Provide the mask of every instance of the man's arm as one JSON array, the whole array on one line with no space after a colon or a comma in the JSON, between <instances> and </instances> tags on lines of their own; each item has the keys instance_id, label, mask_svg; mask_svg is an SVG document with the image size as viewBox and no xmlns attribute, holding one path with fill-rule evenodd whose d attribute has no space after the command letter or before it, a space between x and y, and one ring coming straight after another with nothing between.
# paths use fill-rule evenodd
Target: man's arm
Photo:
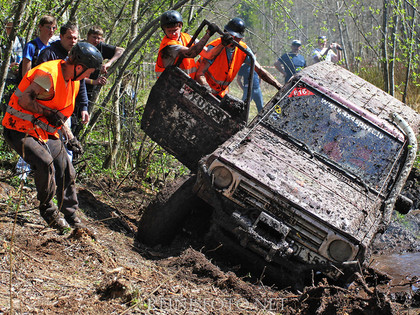
<instances>
[{"instance_id":1,"label":"man's arm","mask_svg":"<svg viewBox=\"0 0 420 315\"><path fill-rule=\"evenodd\" d=\"M23 58L22 63L22 77L26 76L25 75L31 68L32 63L31 60L27 59L28 58Z\"/></svg>"},{"instance_id":2,"label":"man's arm","mask_svg":"<svg viewBox=\"0 0 420 315\"><path fill-rule=\"evenodd\" d=\"M240 88L243 90L244 88L243 81L242 83L243 76L242 76L238 74L237 77L237 82Z\"/></svg>"},{"instance_id":3,"label":"man's arm","mask_svg":"<svg viewBox=\"0 0 420 315\"><path fill-rule=\"evenodd\" d=\"M341 60L342 56L342 48L339 44L335 43L333 43L332 45L331 43L330 49L334 48L336 49L336 53L332 51L333 54L331 60L335 63L339 62Z\"/></svg>"},{"instance_id":4,"label":"man's arm","mask_svg":"<svg viewBox=\"0 0 420 315\"><path fill-rule=\"evenodd\" d=\"M200 64L197 70L195 80L199 83L204 86L208 85L204 75L207 71L210 66L210 62L206 59L202 59L200 62Z\"/></svg>"},{"instance_id":5,"label":"man's arm","mask_svg":"<svg viewBox=\"0 0 420 315\"><path fill-rule=\"evenodd\" d=\"M286 74L284 70L284 67L282 62L278 59L274 64L275 68L282 74L285 76Z\"/></svg>"},{"instance_id":6,"label":"man's arm","mask_svg":"<svg viewBox=\"0 0 420 315\"><path fill-rule=\"evenodd\" d=\"M83 124L87 124L89 121L88 103L88 99L85 81L85 79L84 79L80 81L80 85L78 94L76 98L76 106L77 106L79 110L81 115L81 119Z\"/></svg>"},{"instance_id":7,"label":"man's arm","mask_svg":"<svg viewBox=\"0 0 420 315\"><path fill-rule=\"evenodd\" d=\"M38 84L34 82L32 82L25 90L19 98L18 96L18 103L22 108L35 114L38 114L42 116L45 116L45 111L36 100L37 96L42 93L46 90L43 88Z\"/></svg>"},{"instance_id":8,"label":"man's arm","mask_svg":"<svg viewBox=\"0 0 420 315\"><path fill-rule=\"evenodd\" d=\"M121 47L117 47L116 46L114 55L110 60L109 58L108 62L103 65L102 66L101 72L106 74L107 72L107 71L112 64L121 57L125 50L125 49Z\"/></svg>"},{"instance_id":9,"label":"man's arm","mask_svg":"<svg viewBox=\"0 0 420 315\"><path fill-rule=\"evenodd\" d=\"M281 89L283 86L267 71L263 68L261 66L256 60L255 62L255 70L261 79L274 87L278 88L276 89Z\"/></svg>"}]
</instances>

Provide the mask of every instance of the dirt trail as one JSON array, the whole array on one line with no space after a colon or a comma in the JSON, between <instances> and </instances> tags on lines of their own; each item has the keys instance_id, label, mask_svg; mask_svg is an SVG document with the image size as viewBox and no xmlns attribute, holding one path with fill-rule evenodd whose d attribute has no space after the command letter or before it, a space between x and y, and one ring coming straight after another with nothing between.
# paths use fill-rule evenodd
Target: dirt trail
<instances>
[{"instance_id":1,"label":"dirt trail","mask_svg":"<svg viewBox=\"0 0 420 315\"><path fill-rule=\"evenodd\" d=\"M209 249L203 247L197 248L197 243L184 235L177 248L172 250L161 248L145 249L134 243L132 231L136 230L139 214L152 195L146 193L147 189L140 187L118 187L113 183L104 179L102 187L110 187L108 195L95 193L98 187L90 186L79 187L80 205L84 212L82 216L95 233L94 238L84 233L73 232L59 236L56 231L45 227L36 210L36 191L25 187L21 202L21 212L15 217L14 210L19 201L19 192L5 183L0 184L0 313L10 314L11 307L16 314L74 314L277 314L413 314L420 305L420 292L402 289L397 294L389 288L390 278L366 267L348 287L339 287L324 280L307 286L303 292L292 292L239 277L232 266L211 260L205 254ZM385 246L380 236L375 243L375 254L382 252L401 252L401 248L419 252L419 229L420 216L418 212L407 218L417 230L395 219L384 235L408 235L402 239L397 236L395 246ZM413 283L419 280L411 279Z\"/></svg>"}]
</instances>

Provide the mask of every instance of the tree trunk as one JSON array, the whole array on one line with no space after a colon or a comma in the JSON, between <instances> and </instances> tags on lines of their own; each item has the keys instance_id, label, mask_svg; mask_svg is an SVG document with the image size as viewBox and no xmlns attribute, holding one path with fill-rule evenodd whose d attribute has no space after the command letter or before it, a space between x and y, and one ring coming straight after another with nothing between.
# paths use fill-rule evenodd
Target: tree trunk
<instances>
[{"instance_id":1,"label":"tree trunk","mask_svg":"<svg viewBox=\"0 0 420 315\"><path fill-rule=\"evenodd\" d=\"M389 92L390 91L389 78L389 71L388 64L389 60L388 53L388 0L383 0L383 44L382 48L383 56L382 54L383 62L383 68L384 88L385 92Z\"/></svg>"},{"instance_id":2,"label":"tree trunk","mask_svg":"<svg viewBox=\"0 0 420 315\"><path fill-rule=\"evenodd\" d=\"M21 24L21 19L24 13L25 8L29 0L20 0L16 5L14 12L15 12L13 20L13 27L9 37L7 39L7 43L5 52L3 56L4 59L0 69L0 100L4 99L3 98L5 83L9 67L13 47L13 43L17 33L17 30Z\"/></svg>"},{"instance_id":3,"label":"tree trunk","mask_svg":"<svg viewBox=\"0 0 420 315\"><path fill-rule=\"evenodd\" d=\"M76 14L78 9L81 2L81 0L77 0L73 5L69 15L69 21L74 22L76 21Z\"/></svg>"},{"instance_id":4,"label":"tree trunk","mask_svg":"<svg viewBox=\"0 0 420 315\"><path fill-rule=\"evenodd\" d=\"M415 11L413 8L412 13L412 22L411 29L410 44L409 55L407 63L407 68L405 80L405 85L402 100L403 103L406 103L407 97L408 86L410 81L410 72L412 61L413 54L415 41L416 41L414 37L415 33L415 29L416 19Z\"/></svg>"},{"instance_id":5,"label":"tree trunk","mask_svg":"<svg viewBox=\"0 0 420 315\"><path fill-rule=\"evenodd\" d=\"M128 2L127 0L122 7L119 13L114 21L114 23L110 30L110 31L107 35L106 43L107 41L107 44L109 40L112 36L113 30L117 28L119 22L123 14L125 8Z\"/></svg>"},{"instance_id":6,"label":"tree trunk","mask_svg":"<svg viewBox=\"0 0 420 315\"><path fill-rule=\"evenodd\" d=\"M336 15L337 19L337 22L340 36L340 40L342 45L343 51L343 56L346 70L347 69L349 69L347 54L346 46L344 40L343 32L341 22L338 14Z\"/></svg>"},{"instance_id":7,"label":"tree trunk","mask_svg":"<svg viewBox=\"0 0 420 315\"><path fill-rule=\"evenodd\" d=\"M138 32L138 18L139 4L140 6L139 0L134 0L132 4L131 24L130 38L130 42L137 36Z\"/></svg>"},{"instance_id":8,"label":"tree trunk","mask_svg":"<svg viewBox=\"0 0 420 315\"><path fill-rule=\"evenodd\" d=\"M116 159L121 142L121 121L120 98L120 93L121 83L120 83L116 92L114 96L114 100L113 104L111 108L111 122L113 134L113 139L111 148L110 153L103 163L103 167L105 169L114 167L116 163Z\"/></svg>"},{"instance_id":9,"label":"tree trunk","mask_svg":"<svg viewBox=\"0 0 420 315\"><path fill-rule=\"evenodd\" d=\"M392 54L389 65L389 94L393 96L395 95L395 66L396 54L397 42L398 34L397 36L399 21L399 17L398 10L397 10L400 5L400 2L398 2L397 7L394 11L395 11L393 22L393 26L391 30L392 46L393 44L392 50Z\"/></svg>"}]
</instances>

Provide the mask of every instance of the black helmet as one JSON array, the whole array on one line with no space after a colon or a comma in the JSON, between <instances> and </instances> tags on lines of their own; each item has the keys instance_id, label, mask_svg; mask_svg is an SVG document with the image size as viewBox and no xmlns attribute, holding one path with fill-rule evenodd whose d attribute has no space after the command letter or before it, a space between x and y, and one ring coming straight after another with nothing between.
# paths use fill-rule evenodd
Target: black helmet
<instances>
[{"instance_id":1,"label":"black helmet","mask_svg":"<svg viewBox=\"0 0 420 315\"><path fill-rule=\"evenodd\" d=\"M174 23L183 23L183 20L181 15L178 11L172 10L171 10L164 12L161 16L160 20L160 24L162 28L166 25Z\"/></svg>"},{"instance_id":2,"label":"black helmet","mask_svg":"<svg viewBox=\"0 0 420 315\"><path fill-rule=\"evenodd\" d=\"M228 32L233 36L239 38L243 38L245 29L245 24L243 20L239 18L232 18L224 28L224 30Z\"/></svg>"},{"instance_id":3,"label":"black helmet","mask_svg":"<svg viewBox=\"0 0 420 315\"><path fill-rule=\"evenodd\" d=\"M89 43L85 42L79 42L70 50L69 57L69 63L76 65L82 65L87 68L91 68L100 69L103 61L103 57L97 48Z\"/></svg>"}]
</instances>

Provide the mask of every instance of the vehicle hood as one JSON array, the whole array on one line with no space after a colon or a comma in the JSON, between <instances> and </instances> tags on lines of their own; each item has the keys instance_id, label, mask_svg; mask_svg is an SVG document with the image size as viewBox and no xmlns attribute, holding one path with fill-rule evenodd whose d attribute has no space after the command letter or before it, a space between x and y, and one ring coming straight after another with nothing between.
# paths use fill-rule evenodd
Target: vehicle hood
<instances>
[{"instance_id":1,"label":"vehicle hood","mask_svg":"<svg viewBox=\"0 0 420 315\"><path fill-rule=\"evenodd\" d=\"M349 234L363 243L369 243L382 219L382 213L380 207L383 200L379 197L367 191L365 187L355 182L336 170L332 169L296 146L272 133L263 126L259 125L250 132L248 128L240 132L218 152L218 159L235 168L245 176L265 186L281 198L285 198L308 213L320 219L333 227Z\"/></svg>"}]
</instances>

